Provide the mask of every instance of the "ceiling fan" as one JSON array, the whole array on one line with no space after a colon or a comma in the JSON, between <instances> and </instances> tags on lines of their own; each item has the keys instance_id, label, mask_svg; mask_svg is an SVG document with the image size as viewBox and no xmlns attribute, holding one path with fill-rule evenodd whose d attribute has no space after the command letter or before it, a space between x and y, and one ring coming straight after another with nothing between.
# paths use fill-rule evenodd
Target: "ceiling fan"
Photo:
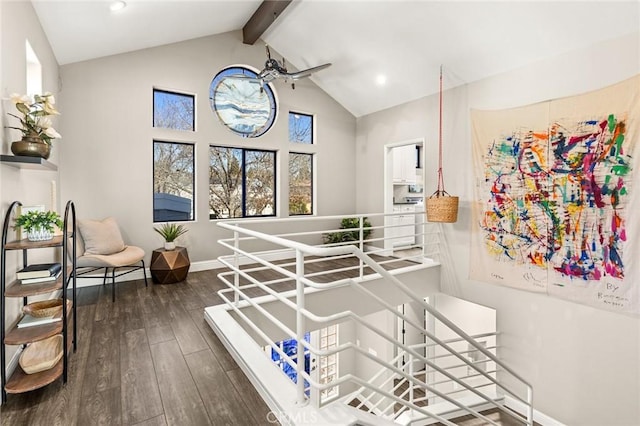
<instances>
[{"instance_id":1,"label":"ceiling fan","mask_svg":"<svg viewBox=\"0 0 640 426\"><path fill-rule=\"evenodd\" d=\"M264 69L260 71L256 78L260 80L262 85L263 85L277 79L281 79L287 82L291 81L292 89L295 89L295 81L304 78L308 77L314 73L329 67L332 63L326 63L318 66L295 72L288 72L286 66L284 57L281 61L271 57L269 46L265 46L266 48L267 58Z\"/></svg>"}]
</instances>

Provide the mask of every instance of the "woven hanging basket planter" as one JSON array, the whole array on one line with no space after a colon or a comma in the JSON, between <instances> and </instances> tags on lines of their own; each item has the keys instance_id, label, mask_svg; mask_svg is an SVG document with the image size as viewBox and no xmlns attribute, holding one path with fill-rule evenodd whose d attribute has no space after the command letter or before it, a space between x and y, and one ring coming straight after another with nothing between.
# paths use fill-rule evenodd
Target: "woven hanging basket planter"
<instances>
[{"instance_id":1,"label":"woven hanging basket planter","mask_svg":"<svg viewBox=\"0 0 640 426\"><path fill-rule=\"evenodd\" d=\"M427 220L430 222L453 223L457 222L458 207L459 197L455 196L451 196L445 191L435 191L426 201L426 208Z\"/></svg>"},{"instance_id":2,"label":"woven hanging basket planter","mask_svg":"<svg viewBox=\"0 0 640 426\"><path fill-rule=\"evenodd\" d=\"M459 200L458 196L452 196L447 193L444 188L444 183L442 161L442 70L442 66L440 72L439 110L439 165L437 173L437 189L430 197L426 199L426 214L428 222L453 223L457 221L457 217Z\"/></svg>"}]
</instances>

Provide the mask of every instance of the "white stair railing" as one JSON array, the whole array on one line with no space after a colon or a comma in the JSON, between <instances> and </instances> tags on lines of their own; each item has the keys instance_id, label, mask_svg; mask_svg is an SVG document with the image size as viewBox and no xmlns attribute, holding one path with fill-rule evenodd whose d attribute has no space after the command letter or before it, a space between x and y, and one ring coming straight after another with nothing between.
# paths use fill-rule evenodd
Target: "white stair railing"
<instances>
[{"instance_id":1,"label":"white stair railing","mask_svg":"<svg viewBox=\"0 0 640 426\"><path fill-rule=\"evenodd\" d=\"M533 424L532 390L530 385L494 355L495 347L484 347L432 307L400 280L397 274L387 271L384 265L399 261L396 257L375 260L364 251L365 245L380 246L386 237L363 239L365 216L357 216L360 224L358 241L352 241L345 245L326 244L312 245L294 239L344 230L304 231L273 235L244 227L241 223L219 222L218 225L233 232L233 238L218 241L234 254L218 259L231 270L218 275L229 288L218 292L224 301L248 327L297 371L297 385L298 405L305 405L308 401L304 382L319 392L344 383L355 383L361 387L353 396L362 400L361 409L370 405L369 411L393 420L402 412L410 412L414 421L431 418L449 426L454 423L425 406L424 402L437 398L490 424L498 424L452 395L464 391L488 405L529 425ZM305 308L305 299L308 289L329 290L346 286L351 287L427 337L429 342L423 345L406 345L397 341L390 333L371 324L351 310L323 316L317 315ZM351 373L340 376L334 382L323 384L316 382L304 369L304 356L298 362L287 355L244 311L249 307L258 312L285 335L297 340L299 354L309 351L315 357L327 356L348 351L353 352L378 364L381 368L373 378L359 377ZM391 360L385 360L351 342L345 343L329 350L320 350L304 340L308 321L318 324L333 324L350 320L396 347L398 356ZM471 347L485 357L483 361L475 362L464 356L470 352L453 349L451 340L442 340L370 290L362 280L365 268L383 278L409 300L417 304ZM357 259L357 265L341 268L340 272L357 270L356 277L322 283L311 279L320 276L319 272L305 273L305 267L328 258L333 259ZM246 292L258 288L296 313L295 330L288 326L261 305L264 299L257 300ZM527 406L526 418L520 418L493 394L485 393L482 388L492 386ZM424 224L423 229L422 254L408 259L418 263L424 263L425 247L439 245L432 239L438 232L433 225ZM273 289L272 285L292 280L296 285L294 300ZM509 376L512 382L520 383L525 389L526 397L497 379L498 375ZM294 253L295 262L275 263L268 258L276 253ZM278 277L267 281L254 278L258 271L271 271ZM249 242L254 245L258 242L275 248L252 252L245 247ZM393 385L392 378L408 385L405 394L396 395L398 385ZM425 355L429 346L436 346L445 353L433 357ZM457 365L443 367L437 360L447 357L456 359ZM415 363L425 367L424 381L416 376ZM450 372L461 367L473 372L462 377ZM487 360L495 364L495 369L488 371L480 367ZM447 383L454 383L457 388L453 391L443 391L442 386ZM484 379L483 384L470 384L469 379ZM427 397L415 398L418 389L426 393ZM369 228L384 231L389 226L373 226ZM374 218L389 215L365 215ZM437 374L438 380L427 380ZM269 221L252 222L266 225ZM255 265L243 268L248 262ZM405 356L409 362L401 362Z\"/></svg>"}]
</instances>

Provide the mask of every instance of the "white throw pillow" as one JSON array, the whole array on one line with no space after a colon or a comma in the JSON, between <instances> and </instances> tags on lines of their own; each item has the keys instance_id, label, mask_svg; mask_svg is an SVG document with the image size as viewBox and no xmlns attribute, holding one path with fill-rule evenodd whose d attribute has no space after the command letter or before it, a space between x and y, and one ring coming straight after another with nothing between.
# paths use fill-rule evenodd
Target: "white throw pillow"
<instances>
[{"instance_id":1,"label":"white throw pillow","mask_svg":"<svg viewBox=\"0 0 640 426\"><path fill-rule=\"evenodd\" d=\"M121 251L125 249L125 245L115 218L109 217L101 221L89 220L78 220L78 224L79 230L85 245L85 254L102 255L110 255Z\"/></svg>"}]
</instances>

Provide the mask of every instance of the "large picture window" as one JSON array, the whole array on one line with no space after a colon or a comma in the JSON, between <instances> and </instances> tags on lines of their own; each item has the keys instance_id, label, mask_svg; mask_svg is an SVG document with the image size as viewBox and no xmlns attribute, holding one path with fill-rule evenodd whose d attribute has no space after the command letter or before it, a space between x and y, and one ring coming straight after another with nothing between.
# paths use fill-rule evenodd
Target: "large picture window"
<instances>
[{"instance_id":1,"label":"large picture window","mask_svg":"<svg viewBox=\"0 0 640 426\"><path fill-rule=\"evenodd\" d=\"M297 153L291 152L289 156L289 215L304 215L313 213L313 154Z\"/></svg>"},{"instance_id":2,"label":"large picture window","mask_svg":"<svg viewBox=\"0 0 640 426\"><path fill-rule=\"evenodd\" d=\"M231 147L210 146L209 210L211 219L220 219L249 217L276 216L276 184L275 180L276 172L276 159L274 151L244 149Z\"/></svg>"},{"instance_id":3,"label":"large picture window","mask_svg":"<svg viewBox=\"0 0 640 426\"><path fill-rule=\"evenodd\" d=\"M178 93L156 89L153 89L153 127L190 131L195 131L195 97L192 95Z\"/></svg>"},{"instance_id":4,"label":"large picture window","mask_svg":"<svg viewBox=\"0 0 640 426\"><path fill-rule=\"evenodd\" d=\"M194 144L154 141L153 154L153 189L154 193L153 206L153 222L182 221L194 220Z\"/></svg>"}]
</instances>

